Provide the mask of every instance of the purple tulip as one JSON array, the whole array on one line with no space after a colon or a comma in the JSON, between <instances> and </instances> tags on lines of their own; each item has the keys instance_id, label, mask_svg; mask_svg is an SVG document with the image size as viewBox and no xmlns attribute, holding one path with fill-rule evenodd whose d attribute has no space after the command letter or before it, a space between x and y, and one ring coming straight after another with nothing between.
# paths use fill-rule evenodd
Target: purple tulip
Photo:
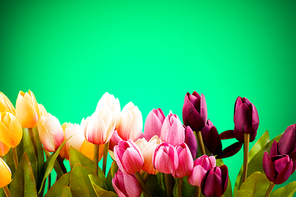
<instances>
[{"instance_id":1,"label":"purple tulip","mask_svg":"<svg viewBox=\"0 0 296 197\"><path fill-rule=\"evenodd\" d=\"M114 189L118 195L120 197L129 197L131 196L136 197L140 197L140 196L142 192L142 188L140 184L136 178L135 175L132 175L124 173L119 170L116 174L115 172L114 178L112 180L112 184Z\"/></svg>"},{"instance_id":2,"label":"purple tulip","mask_svg":"<svg viewBox=\"0 0 296 197\"><path fill-rule=\"evenodd\" d=\"M207 118L207 109L206 102L205 98L203 94L199 95L195 90L192 94L188 93L185 96L183 108L182 112L183 118L183 122L187 127L188 125L195 131L201 131L202 129L205 125Z\"/></svg>"},{"instance_id":3,"label":"purple tulip","mask_svg":"<svg viewBox=\"0 0 296 197\"><path fill-rule=\"evenodd\" d=\"M204 127L201 132L202 134L203 140L205 145L211 154L216 155L222 151L222 145L221 140L219 136L218 132L216 128L209 119L207 122L205 126Z\"/></svg>"},{"instance_id":4,"label":"purple tulip","mask_svg":"<svg viewBox=\"0 0 296 197\"><path fill-rule=\"evenodd\" d=\"M189 175L191 173L193 166L193 159L190 151L188 147L185 143L180 144L182 145L176 146L176 148L178 156L178 168L171 174L176 178L182 178Z\"/></svg>"},{"instance_id":5,"label":"purple tulip","mask_svg":"<svg viewBox=\"0 0 296 197\"><path fill-rule=\"evenodd\" d=\"M188 146L192 155L192 158L195 159L197 154L198 149L197 142L195 135L193 131L190 126L184 126L185 128L185 142Z\"/></svg>"},{"instance_id":6,"label":"purple tulip","mask_svg":"<svg viewBox=\"0 0 296 197\"><path fill-rule=\"evenodd\" d=\"M153 109L148 115L145 122L144 131L145 138L148 142L154 135L156 135L160 137L161 135L161 130L165 117L164 113L163 112L160 108L156 109Z\"/></svg>"},{"instance_id":7,"label":"purple tulip","mask_svg":"<svg viewBox=\"0 0 296 197\"><path fill-rule=\"evenodd\" d=\"M201 189L202 193L206 196L216 197L220 197L223 195L227 188L228 182L228 169L226 165L223 165L219 167L210 168L212 169L208 170L206 174L205 174L201 184Z\"/></svg>"}]
</instances>

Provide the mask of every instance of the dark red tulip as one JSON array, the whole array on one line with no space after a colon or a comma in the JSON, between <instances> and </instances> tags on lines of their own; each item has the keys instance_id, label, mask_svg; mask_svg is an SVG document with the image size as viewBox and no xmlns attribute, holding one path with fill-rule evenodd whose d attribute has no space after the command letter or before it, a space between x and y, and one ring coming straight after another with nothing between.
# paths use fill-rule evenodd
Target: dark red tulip
<instances>
[{"instance_id":1,"label":"dark red tulip","mask_svg":"<svg viewBox=\"0 0 296 197\"><path fill-rule=\"evenodd\" d=\"M197 154L198 149L197 142L195 135L193 131L190 127L191 126L184 126L185 130L185 143L187 144L192 155L192 157L194 160Z\"/></svg>"},{"instance_id":2,"label":"dark red tulip","mask_svg":"<svg viewBox=\"0 0 296 197\"><path fill-rule=\"evenodd\" d=\"M223 195L227 188L228 182L228 169L226 165L223 165L219 167L210 168L212 169L208 170L206 174L205 174L201 184L201 190L203 194L203 195L207 196L216 197L220 197Z\"/></svg>"},{"instance_id":3,"label":"dark red tulip","mask_svg":"<svg viewBox=\"0 0 296 197\"><path fill-rule=\"evenodd\" d=\"M205 98L203 94L199 95L195 90L192 94L188 93L185 96L183 108L182 112L183 118L183 122L187 127L188 125L195 131L201 131L203 127L204 127L207 119L207 108Z\"/></svg>"},{"instance_id":4,"label":"dark red tulip","mask_svg":"<svg viewBox=\"0 0 296 197\"><path fill-rule=\"evenodd\" d=\"M205 145L211 154L216 155L222 151L222 145L221 140L219 136L218 132L216 128L209 119L207 122L201 132L202 134L203 140Z\"/></svg>"}]
</instances>

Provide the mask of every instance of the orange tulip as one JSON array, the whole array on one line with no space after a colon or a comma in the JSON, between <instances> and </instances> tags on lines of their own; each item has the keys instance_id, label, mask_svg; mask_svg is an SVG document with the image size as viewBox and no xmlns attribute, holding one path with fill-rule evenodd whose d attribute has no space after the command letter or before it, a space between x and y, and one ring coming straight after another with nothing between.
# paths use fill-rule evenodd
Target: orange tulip
<instances>
[{"instance_id":1,"label":"orange tulip","mask_svg":"<svg viewBox=\"0 0 296 197\"><path fill-rule=\"evenodd\" d=\"M9 110L4 111L6 112L1 112L0 115L0 140L8 146L11 147L16 147L20 142L22 138L23 130L22 132L22 127L19 121L13 112Z\"/></svg>"},{"instance_id":2,"label":"orange tulip","mask_svg":"<svg viewBox=\"0 0 296 197\"><path fill-rule=\"evenodd\" d=\"M4 156L5 155L9 152L10 148L11 147L9 147L1 141L0 142L0 156Z\"/></svg>"},{"instance_id":3,"label":"orange tulip","mask_svg":"<svg viewBox=\"0 0 296 197\"><path fill-rule=\"evenodd\" d=\"M12 177L11 172L9 167L1 157L0 160L0 172L1 176L0 181L0 188L2 188L6 186L12 181L11 177L11 175Z\"/></svg>"},{"instance_id":4,"label":"orange tulip","mask_svg":"<svg viewBox=\"0 0 296 197\"><path fill-rule=\"evenodd\" d=\"M93 144L89 142L85 139L84 140L80 148L80 152L82 153L89 158L89 159L94 160L94 144ZM104 151L104 144L100 145L99 146L99 154L98 161L100 161L102 159Z\"/></svg>"},{"instance_id":5,"label":"orange tulip","mask_svg":"<svg viewBox=\"0 0 296 197\"><path fill-rule=\"evenodd\" d=\"M36 126L38 121L39 111L38 103L37 102L35 97L33 93L29 90L28 94L21 91L20 90L16 103L16 114L21 123L22 127L28 128L32 128Z\"/></svg>"},{"instance_id":6,"label":"orange tulip","mask_svg":"<svg viewBox=\"0 0 296 197\"><path fill-rule=\"evenodd\" d=\"M15 111L15 109L13 105L9 99L8 99L6 95L4 95L1 91L0 94L0 112L3 112L8 109L8 110Z\"/></svg>"}]
</instances>

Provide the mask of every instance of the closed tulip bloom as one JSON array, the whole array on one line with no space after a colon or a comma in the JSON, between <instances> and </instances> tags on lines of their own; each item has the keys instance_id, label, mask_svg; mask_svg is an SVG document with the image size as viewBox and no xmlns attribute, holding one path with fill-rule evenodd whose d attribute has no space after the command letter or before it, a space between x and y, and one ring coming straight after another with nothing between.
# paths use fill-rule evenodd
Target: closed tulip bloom
<instances>
[{"instance_id":1,"label":"closed tulip bloom","mask_svg":"<svg viewBox=\"0 0 296 197\"><path fill-rule=\"evenodd\" d=\"M145 122L144 129L144 135L146 139L147 140L149 141L154 135L161 136L161 130L165 117L164 113L163 112L160 108L156 109L153 109L148 115Z\"/></svg>"},{"instance_id":2,"label":"closed tulip bloom","mask_svg":"<svg viewBox=\"0 0 296 197\"><path fill-rule=\"evenodd\" d=\"M11 173L9 166L6 164L4 160L0 157L0 172L1 176L0 183L0 188L2 188L6 186L12 181L11 176L12 176Z\"/></svg>"},{"instance_id":3,"label":"closed tulip bloom","mask_svg":"<svg viewBox=\"0 0 296 197\"><path fill-rule=\"evenodd\" d=\"M195 159L198 150L197 141L194 133L190 126L184 126L185 130L185 142L188 146L192 155L192 158Z\"/></svg>"},{"instance_id":4,"label":"closed tulip bloom","mask_svg":"<svg viewBox=\"0 0 296 197\"><path fill-rule=\"evenodd\" d=\"M154 168L152 160L153 154L156 148L161 142L160 138L156 135L155 135L147 142L145 138L138 139L135 143L138 147L142 154L144 159L144 165L142 168L142 170L154 175L158 173L158 171Z\"/></svg>"},{"instance_id":5,"label":"closed tulip bloom","mask_svg":"<svg viewBox=\"0 0 296 197\"><path fill-rule=\"evenodd\" d=\"M81 145L80 150L80 152L86 156L90 159L94 161L94 144L91 143L84 139L84 140ZM104 151L104 144L100 145L99 146L98 161L100 161L102 159Z\"/></svg>"},{"instance_id":6,"label":"closed tulip bloom","mask_svg":"<svg viewBox=\"0 0 296 197\"><path fill-rule=\"evenodd\" d=\"M97 106L96 111L100 111L101 109L106 108L110 109L113 114L114 114L115 118L116 121L119 115L121 110L120 105L118 98L115 99L114 95L110 94L107 91L101 98L98 103Z\"/></svg>"},{"instance_id":7,"label":"closed tulip bloom","mask_svg":"<svg viewBox=\"0 0 296 197\"><path fill-rule=\"evenodd\" d=\"M288 126L283 134L280 139L278 145L278 149L280 154L296 154L296 124L294 124L289 126Z\"/></svg>"},{"instance_id":8,"label":"closed tulip bloom","mask_svg":"<svg viewBox=\"0 0 296 197\"><path fill-rule=\"evenodd\" d=\"M155 150L153 156L152 160L154 168L163 173L170 174L174 172L178 167L179 163L178 158L178 154L176 149L171 144L165 143L161 143L163 144L158 145Z\"/></svg>"},{"instance_id":9,"label":"closed tulip bloom","mask_svg":"<svg viewBox=\"0 0 296 197\"><path fill-rule=\"evenodd\" d=\"M45 108L42 104L38 104L39 112L38 117L41 118L42 116L46 116L47 114L47 112Z\"/></svg>"},{"instance_id":10,"label":"closed tulip bloom","mask_svg":"<svg viewBox=\"0 0 296 197\"><path fill-rule=\"evenodd\" d=\"M119 170L116 174L115 172L114 178L112 180L112 185L115 191L118 195L120 197L140 197L142 192L142 188L135 175L128 174L124 173Z\"/></svg>"},{"instance_id":11,"label":"closed tulip bloom","mask_svg":"<svg viewBox=\"0 0 296 197\"><path fill-rule=\"evenodd\" d=\"M216 128L210 120L207 120L207 122L202 130L202 135L204 142L205 145L211 154L215 155L219 154L222 150L222 143L217 130Z\"/></svg>"},{"instance_id":12,"label":"closed tulip bloom","mask_svg":"<svg viewBox=\"0 0 296 197\"><path fill-rule=\"evenodd\" d=\"M176 178L182 178L189 175L191 172L193 168L193 159L190 151L188 147L185 143L182 143L182 144L176 147L177 152L178 156L178 168L171 174Z\"/></svg>"},{"instance_id":13,"label":"closed tulip bloom","mask_svg":"<svg viewBox=\"0 0 296 197\"><path fill-rule=\"evenodd\" d=\"M209 170L208 170L203 179L201 185L201 189L202 193L206 196L217 197L221 197L225 192L227 188L229 176L228 178L228 169L226 165L223 165L219 167L215 167Z\"/></svg>"},{"instance_id":14,"label":"closed tulip bloom","mask_svg":"<svg viewBox=\"0 0 296 197\"><path fill-rule=\"evenodd\" d=\"M143 125L142 115L138 108L131 102L129 102L123 109L119 116L118 121L116 125L116 129L118 134L122 139L126 141L129 139L135 141L139 138L142 133Z\"/></svg>"},{"instance_id":15,"label":"closed tulip bloom","mask_svg":"<svg viewBox=\"0 0 296 197\"><path fill-rule=\"evenodd\" d=\"M1 157L5 155L9 152L10 148L11 147L9 147L1 141L0 142L0 157Z\"/></svg>"},{"instance_id":16,"label":"closed tulip bloom","mask_svg":"<svg viewBox=\"0 0 296 197\"><path fill-rule=\"evenodd\" d=\"M117 145L118 145L119 142L123 140L122 139L118 134L116 129L113 133L113 134L110 140L109 146L109 150L114 151L114 147Z\"/></svg>"},{"instance_id":17,"label":"closed tulip bloom","mask_svg":"<svg viewBox=\"0 0 296 197\"><path fill-rule=\"evenodd\" d=\"M27 128L31 128L35 127L38 121L39 109L38 104L35 97L33 93L29 90L28 94L21 91L20 90L16 103L16 114L21 123L22 127Z\"/></svg>"},{"instance_id":18,"label":"closed tulip bloom","mask_svg":"<svg viewBox=\"0 0 296 197\"><path fill-rule=\"evenodd\" d=\"M12 111L8 110L4 111L6 112L1 112L0 115L0 141L1 141L10 147L15 147L20 143L23 134L22 127L18 119Z\"/></svg>"},{"instance_id":19,"label":"closed tulip bloom","mask_svg":"<svg viewBox=\"0 0 296 197\"><path fill-rule=\"evenodd\" d=\"M6 95L1 92L0 93L0 112L4 112L6 110L10 110L14 112L15 110L15 109L13 105Z\"/></svg>"},{"instance_id":20,"label":"closed tulip bloom","mask_svg":"<svg viewBox=\"0 0 296 197\"><path fill-rule=\"evenodd\" d=\"M176 146L182 144L185 140L185 130L180 120L176 114L172 114L172 112L170 112L168 116L165 118L161 131L161 138L163 141L173 145L174 146Z\"/></svg>"},{"instance_id":21,"label":"closed tulip bloom","mask_svg":"<svg viewBox=\"0 0 296 197\"><path fill-rule=\"evenodd\" d=\"M111 138L115 128L115 118L110 110L110 109L105 108L98 111L97 111L90 117L84 129L85 139L90 142L97 145L105 144L105 143L109 142L110 138Z\"/></svg>"},{"instance_id":22,"label":"closed tulip bloom","mask_svg":"<svg viewBox=\"0 0 296 197\"><path fill-rule=\"evenodd\" d=\"M63 130L58 119L54 116L53 116L49 113L48 112L47 116L43 116L38 122L37 126L40 138L41 141L45 149L46 150L50 152L55 152L64 140L64 135Z\"/></svg>"},{"instance_id":23,"label":"closed tulip bloom","mask_svg":"<svg viewBox=\"0 0 296 197\"><path fill-rule=\"evenodd\" d=\"M216 166L216 161L214 156L210 156L210 157L206 155L202 155L202 156L198 158L194 161L194 165L193 169L188 177L188 181L191 185L201 187L201 183L206 172Z\"/></svg>"},{"instance_id":24,"label":"closed tulip bloom","mask_svg":"<svg viewBox=\"0 0 296 197\"><path fill-rule=\"evenodd\" d=\"M132 174L133 174L141 170L144 165L144 159L139 149L135 143L131 140L130 139L127 141L120 141L118 145L114 147L114 154L116 161L117 164L120 170L125 173Z\"/></svg>"},{"instance_id":25,"label":"closed tulip bloom","mask_svg":"<svg viewBox=\"0 0 296 197\"><path fill-rule=\"evenodd\" d=\"M195 90L192 94L188 93L185 96L182 113L183 118L183 122L187 127L188 125L195 131L200 131L204 126L207 120L207 109L206 102L205 98L203 94L199 95Z\"/></svg>"}]
</instances>

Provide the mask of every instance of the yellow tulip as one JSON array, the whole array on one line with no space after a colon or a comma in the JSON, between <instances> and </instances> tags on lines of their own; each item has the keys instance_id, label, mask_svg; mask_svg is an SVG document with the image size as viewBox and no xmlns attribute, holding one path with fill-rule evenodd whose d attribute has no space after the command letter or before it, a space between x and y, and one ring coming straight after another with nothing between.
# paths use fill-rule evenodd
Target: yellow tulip
<instances>
[{"instance_id":1,"label":"yellow tulip","mask_svg":"<svg viewBox=\"0 0 296 197\"><path fill-rule=\"evenodd\" d=\"M1 176L0 181L0 188L2 188L6 186L12 181L11 176L12 176L9 167L1 157L0 159L0 172Z\"/></svg>"},{"instance_id":2,"label":"yellow tulip","mask_svg":"<svg viewBox=\"0 0 296 197\"><path fill-rule=\"evenodd\" d=\"M89 158L89 159L94 160L94 144L91 143L84 139L84 140L81 146L80 151L82 153ZM100 161L102 159L104 151L104 144L100 145L99 146L99 154L98 161Z\"/></svg>"},{"instance_id":3,"label":"yellow tulip","mask_svg":"<svg viewBox=\"0 0 296 197\"><path fill-rule=\"evenodd\" d=\"M15 111L15 109L13 105L9 99L8 99L6 95L4 95L1 91L0 94L0 112L3 112L8 109L8 110Z\"/></svg>"},{"instance_id":4,"label":"yellow tulip","mask_svg":"<svg viewBox=\"0 0 296 197\"><path fill-rule=\"evenodd\" d=\"M15 147L20 143L23 134L22 127L19 121L13 112L9 110L4 111L6 112L1 112L0 115L0 140L8 146L11 147Z\"/></svg>"},{"instance_id":5,"label":"yellow tulip","mask_svg":"<svg viewBox=\"0 0 296 197\"><path fill-rule=\"evenodd\" d=\"M4 143L1 141L0 142L0 156L4 156L5 155L9 152L10 148L11 147L9 147Z\"/></svg>"},{"instance_id":6,"label":"yellow tulip","mask_svg":"<svg viewBox=\"0 0 296 197\"><path fill-rule=\"evenodd\" d=\"M33 93L29 90L28 94L21 91L20 90L16 103L16 114L21 123L22 127L28 128L32 128L36 126L38 121L39 111L38 103L37 102L35 97Z\"/></svg>"},{"instance_id":7,"label":"yellow tulip","mask_svg":"<svg viewBox=\"0 0 296 197\"><path fill-rule=\"evenodd\" d=\"M42 116L46 116L48 114L45 108L42 104L38 104L39 112L38 116L39 120Z\"/></svg>"}]
</instances>

